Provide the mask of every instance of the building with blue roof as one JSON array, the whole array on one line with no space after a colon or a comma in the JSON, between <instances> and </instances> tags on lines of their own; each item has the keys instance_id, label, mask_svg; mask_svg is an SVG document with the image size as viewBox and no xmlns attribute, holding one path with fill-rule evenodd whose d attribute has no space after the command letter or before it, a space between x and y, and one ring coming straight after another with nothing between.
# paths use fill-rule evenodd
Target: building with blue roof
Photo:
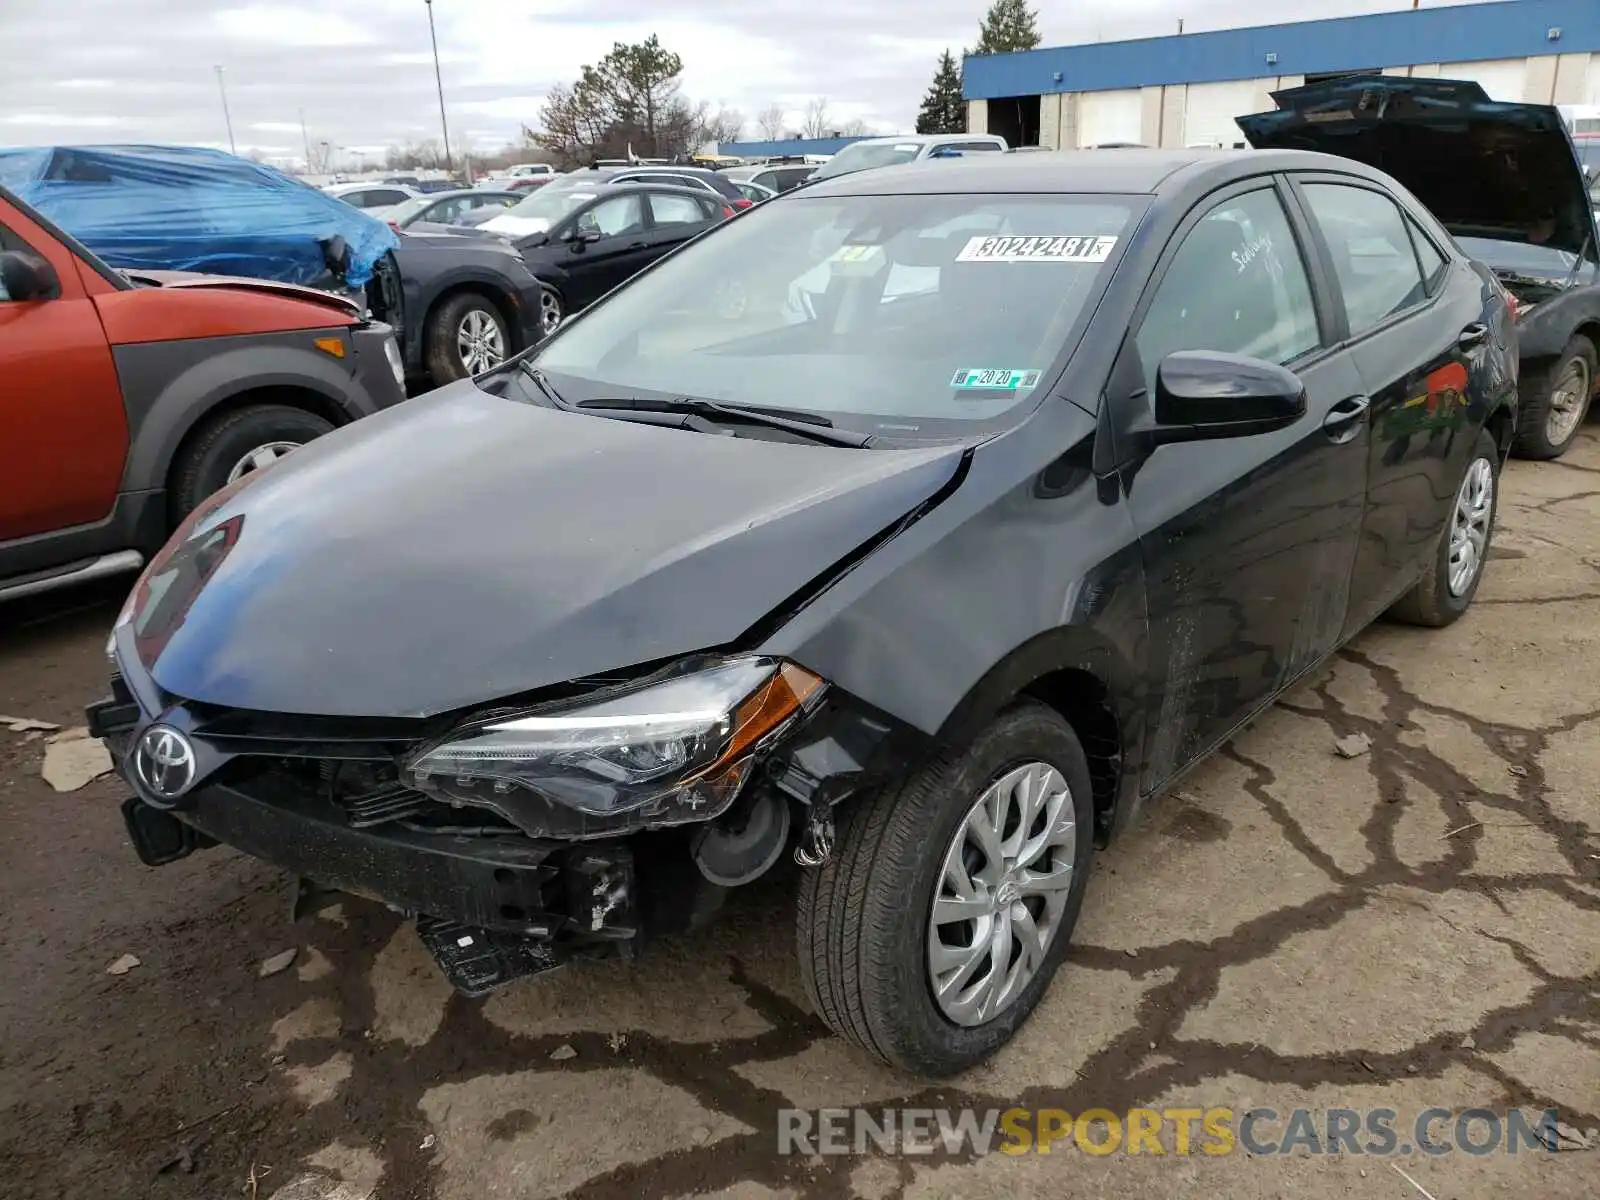
<instances>
[{"instance_id":1,"label":"building with blue roof","mask_svg":"<svg viewBox=\"0 0 1600 1200\"><path fill-rule=\"evenodd\" d=\"M965 59L963 80L969 131L999 133L1014 145L1080 148L1111 144L1224 147L1242 144L1234 117L1274 107L1271 92L1332 76L1375 73L1476 80L1494 99L1552 104L1600 116L1600 0L1502 0L1492 3L1426 7L1342 18L1053 48Z\"/></svg>"}]
</instances>

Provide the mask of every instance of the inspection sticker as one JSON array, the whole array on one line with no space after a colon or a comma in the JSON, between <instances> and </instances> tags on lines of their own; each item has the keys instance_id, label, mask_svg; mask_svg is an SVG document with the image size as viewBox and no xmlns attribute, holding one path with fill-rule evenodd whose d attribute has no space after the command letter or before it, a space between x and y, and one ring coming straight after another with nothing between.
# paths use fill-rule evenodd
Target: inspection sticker
<instances>
[{"instance_id":1,"label":"inspection sticker","mask_svg":"<svg viewBox=\"0 0 1600 1200\"><path fill-rule=\"evenodd\" d=\"M960 369L953 374L950 386L957 389L975 389L1013 391L1037 386L1041 372L1037 370L995 369Z\"/></svg>"},{"instance_id":2,"label":"inspection sticker","mask_svg":"<svg viewBox=\"0 0 1600 1200\"><path fill-rule=\"evenodd\" d=\"M970 239L956 257L957 262L1033 262L1100 263L1106 261L1119 238L1113 236L1062 236L978 236Z\"/></svg>"}]
</instances>

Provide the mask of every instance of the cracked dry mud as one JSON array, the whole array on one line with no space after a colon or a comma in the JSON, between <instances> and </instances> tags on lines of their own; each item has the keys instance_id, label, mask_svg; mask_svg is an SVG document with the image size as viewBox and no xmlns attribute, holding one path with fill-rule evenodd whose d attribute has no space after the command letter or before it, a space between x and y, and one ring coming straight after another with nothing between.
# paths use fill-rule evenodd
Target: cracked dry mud
<instances>
[{"instance_id":1,"label":"cracked dry mud","mask_svg":"<svg viewBox=\"0 0 1600 1200\"><path fill-rule=\"evenodd\" d=\"M111 782L56 796L38 778L39 744L0 731L0 887L7 919L0 931L0 1193L10 1196L616 1197L1345 1196L1418 1195L1383 1159L1095 1156L1059 1146L1050 1156L781 1158L775 1153L777 1108L893 1104L924 1107L1334 1106L1395 1109L1555 1107L1578 1129L1600 1126L1600 433L1592 425L1565 462L1509 467L1492 565L1472 613L1446 632L1376 626L1153 808L1127 838L1099 857L1072 954L1027 1029L990 1064L936 1087L869 1066L830 1036L807 1010L791 956L791 907L782 881L762 886L713 931L670 943L639 964L575 969L470 1003L449 993L407 926L354 900L290 935L283 882L260 864L217 852L153 873L135 865L119 831ZM100 685L99 642L115 604L89 597L82 612L35 618L0 641L0 710L68 724ZM1523 1154L1403 1159L1400 1165L1435 1198L1600 1196L1600 1151ZM258 980L257 963L295 939L302 951L292 970ZM1368 754L1344 760L1332 742L1356 733L1372 739ZM113 980L103 967L124 952L140 956L141 970Z\"/></svg>"}]
</instances>

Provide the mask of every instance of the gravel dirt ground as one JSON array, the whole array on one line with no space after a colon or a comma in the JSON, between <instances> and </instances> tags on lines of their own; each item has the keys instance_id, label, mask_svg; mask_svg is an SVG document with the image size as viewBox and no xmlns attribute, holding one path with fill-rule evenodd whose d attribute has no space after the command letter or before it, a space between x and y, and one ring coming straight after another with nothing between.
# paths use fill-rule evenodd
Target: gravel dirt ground
<instances>
[{"instance_id":1,"label":"gravel dirt ground","mask_svg":"<svg viewBox=\"0 0 1600 1200\"><path fill-rule=\"evenodd\" d=\"M292 927L284 878L229 851L211 851L158 871L138 866L120 828L114 779L58 794L40 779L46 736L0 732L0 1196L315 1199L728 1196L1373 1197L1600 1197L1600 1150L1430 1157L1090 1155L1061 1142L1050 1156L778 1156L776 1111L784 1106L1047 1107L1393 1107L1405 1122L1424 1108L1556 1107L1578 1131L1600 1126L1600 432L1592 425L1564 462L1510 465L1492 563L1472 613L1446 632L1376 626L1163 800L1097 866L1072 955L1025 1032L991 1064L936 1088L871 1067L831 1038L808 1011L793 962L789 890L765 885L713 931L666 945L637 965L574 969L473 1002L452 995L399 919L359 900ZM103 686L103 640L118 598L108 589L0 609L0 712L72 725ZM261 962L293 947L294 966L263 979ZM1357 733L1371 749L1346 760L1333 743ZM119 976L106 968L129 953L140 963Z\"/></svg>"}]
</instances>

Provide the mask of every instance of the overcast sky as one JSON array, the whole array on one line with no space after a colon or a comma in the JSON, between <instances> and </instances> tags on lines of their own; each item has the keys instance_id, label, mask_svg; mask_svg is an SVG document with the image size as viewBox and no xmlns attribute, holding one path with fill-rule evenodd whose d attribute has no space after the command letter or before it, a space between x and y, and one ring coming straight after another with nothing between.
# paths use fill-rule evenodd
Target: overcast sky
<instances>
[{"instance_id":1,"label":"overcast sky","mask_svg":"<svg viewBox=\"0 0 1600 1200\"><path fill-rule=\"evenodd\" d=\"M438 136L439 121L424 0L287 0L0 0L0 145L146 141L228 145L215 67L222 65L238 150L301 156L301 110L311 137L352 151ZM653 32L685 61L684 91L691 98L740 109L748 119L775 101L798 115L812 97L826 96L835 123L860 118L883 132L909 130L940 51L972 43L987 0L435 0L434 10L452 141L492 150L515 138L522 122L535 123L544 92L603 55L616 40L635 41ZM1181 16L1189 32L1247 24L1267 8L1220 0L1071 0L1040 5L1044 45L1150 36L1175 32ZM1411 7L1411 0L1297 0L1293 12L1303 19Z\"/></svg>"}]
</instances>

